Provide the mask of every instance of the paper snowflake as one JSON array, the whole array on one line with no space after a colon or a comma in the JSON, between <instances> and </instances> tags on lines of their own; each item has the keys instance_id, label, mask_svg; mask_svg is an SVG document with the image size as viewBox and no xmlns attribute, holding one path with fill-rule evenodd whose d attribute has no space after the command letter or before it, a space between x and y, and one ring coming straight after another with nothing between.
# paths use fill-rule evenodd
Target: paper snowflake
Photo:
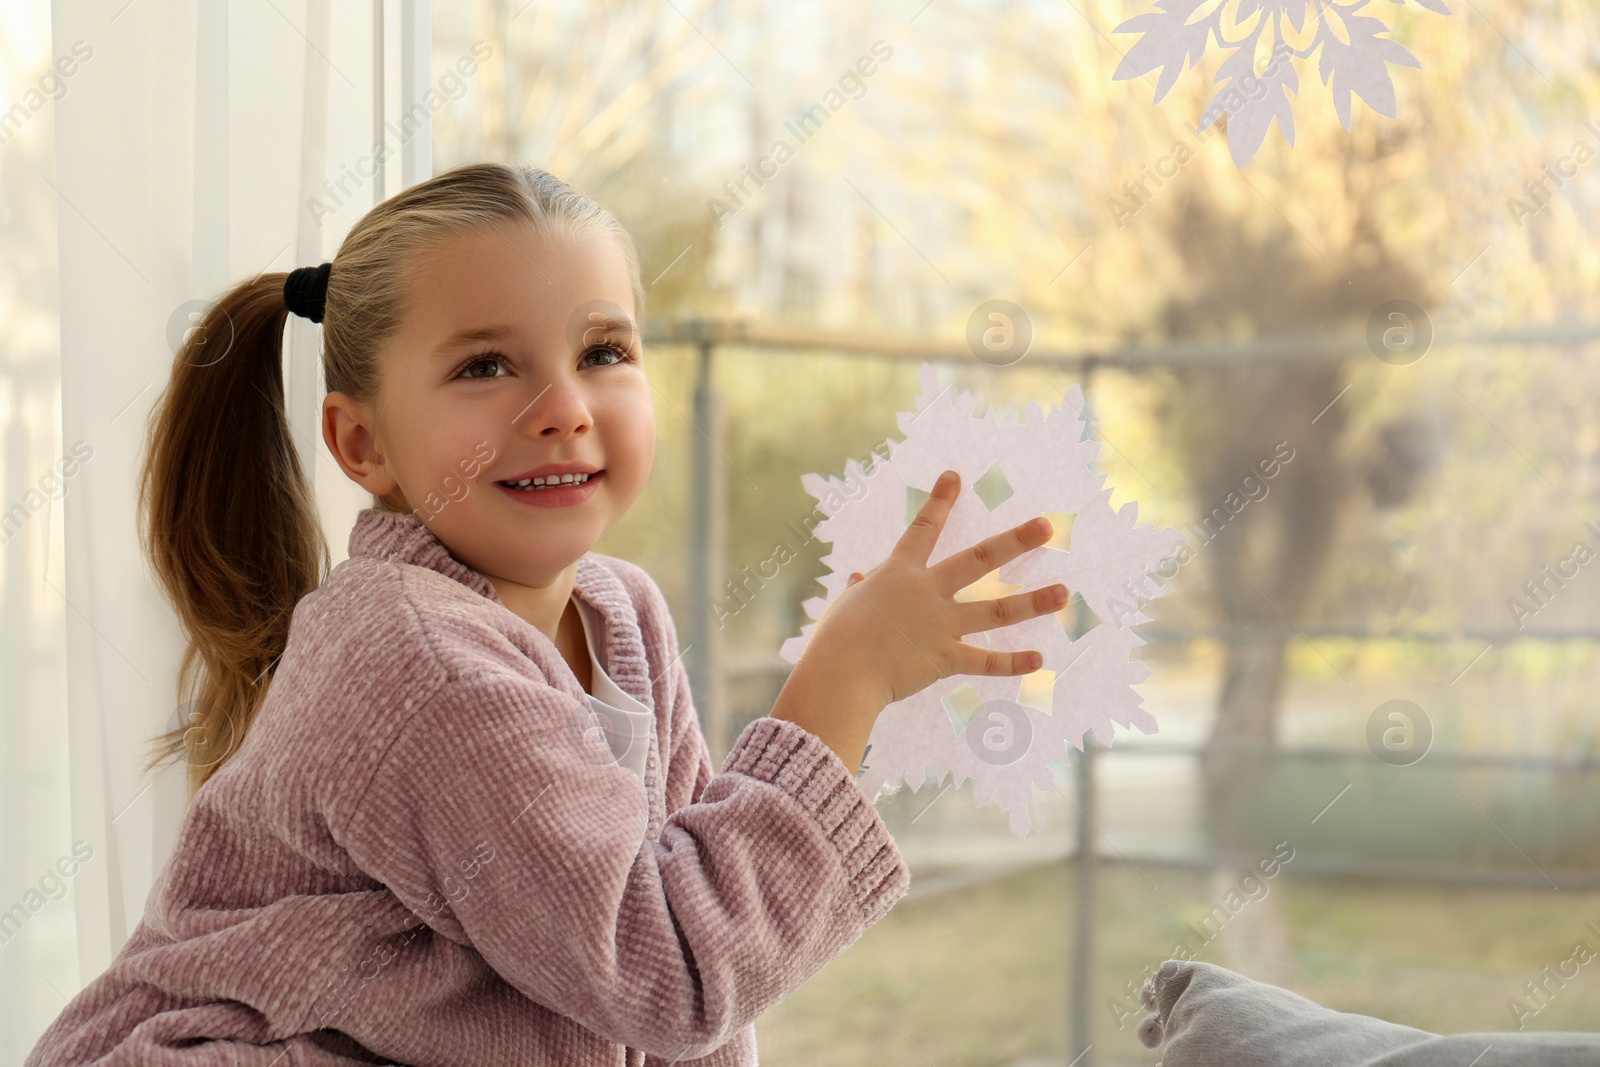
<instances>
[{"instance_id":1,"label":"paper snowflake","mask_svg":"<svg viewBox=\"0 0 1600 1067\"><path fill-rule=\"evenodd\" d=\"M888 456L874 459L870 472L851 459L843 479L806 474L801 481L825 516L813 532L834 548L823 560L831 571L819 580L829 594L803 604L813 621L845 590L850 572L868 573L886 559L945 468L959 471L962 488L928 561L929 566L1041 514L1053 515L1058 537L1070 525L1068 547L1039 546L998 569L999 580L1030 590L1061 581L1072 595L1062 611L962 637L969 644L1005 651L1036 649L1044 656L1041 671L1053 672L1049 711L1018 702L1023 678L953 675L883 709L871 734L858 782L869 797L901 778L915 792L931 770L935 784L953 771L953 786L974 779L974 800L980 808L996 797L1019 838L1031 828L1032 787L1053 788L1052 761L1065 761L1069 745L1081 752L1087 731L1109 746L1118 723L1154 734L1157 725L1132 687L1149 676L1149 668L1129 655L1143 641L1131 627L1149 621L1142 606L1163 590L1151 577L1183 542L1179 532L1136 525L1137 505L1131 502L1114 512L1103 476L1090 470L1100 448L1085 430L1083 392L1074 385L1048 415L1032 400L1021 423L1008 408L975 418L971 393L946 398L931 364L923 364L916 412L897 413L904 441L888 443ZM815 620L782 644L781 657L797 663L815 627Z\"/></svg>"},{"instance_id":2,"label":"paper snowflake","mask_svg":"<svg viewBox=\"0 0 1600 1067\"><path fill-rule=\"evenodd\" d=\"M1377 112L1391 119L1397 116L1396 94L1387 64L1421 68L1420 62L1402 45L1384 36L1391 28L1380 19L1357 14L1369 1L1359 0L1347 5L1295 0L1225 0L1211 9L1203 0L1156 0L1156 10L1138 14L1115 27L1113 33L1141 33L1113 73L1113 80L1131 79L1161 68L1153 103L1159 103L1189 64L1199 65L1213 35L1220 47L1231 52L1212 80L1225 81L1204 112L1197 132L1203 133L1226 112L1228 145L1237 167L1253 158L1275 118L1288 145L1294 145L1294 118L1290 97L1299 92L1299 76L1292 58L1309 61L1320 49L1319 71L1324 84L1330 83L1334 108L1346 132L1351 129L1351 93L1358 95ZM1291 24L1295 37L1305 37L1308 20L1316 28L1303 48L1291 47L1284 22ZM1440 14L1451 14L1444 0L1413 0L1418 6ZM1258 52L1269 51L1264 71L1255 69ZM1241 29L1239 40L1227 40L1225 26Z\"/></svg>"}]
</instances>

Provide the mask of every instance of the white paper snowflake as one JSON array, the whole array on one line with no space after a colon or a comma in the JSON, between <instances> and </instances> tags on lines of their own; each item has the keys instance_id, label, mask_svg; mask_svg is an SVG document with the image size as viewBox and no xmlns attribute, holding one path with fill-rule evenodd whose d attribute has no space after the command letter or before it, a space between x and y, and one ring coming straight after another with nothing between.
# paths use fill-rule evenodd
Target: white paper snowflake
<instances>
[{"instance_id":1,"label":"white paper snowflake","mask_svg":"<svg viewBox=\"0 0 1600 1067\"><path fill-rule=\"evenodd\" d=\"M975 417L973 395L945 396L932 364L922 365L917 410L896 415L904 441L888 443L888 458L877 458L870 472L851 459L843 479L807 474L801 480L825 517L813 531L834 550L822 559L831 569L820 580L828 595L804 602L812 621L844 590L852 571L868 573L887 557L944 469L961 474L961 488L928 565L1042 514L1070 514L1070 545L1064 550L1044 544L998 569L999 580L1031 590L1061 581L1073 595L1061 612L963 636L965 643L1006 651L1036 649L1044 656L1041 670L1054 672L1049 712L1018 702L1023 677L951 676L885 708L872 731L858 781L869 797L901 778L915 792L931 770L935 784L953 771L952 787L972 778L978 807L997 797L1015 835L1025 838L1031 826L1032 786L1049 791L1055 782L1048 763L1066 760L1069 745L1081 751L1086 731L1109 746L1117 722L1153 734L1158 727L1132 686L1149 677L1149 668L1129 656L1143 642L1131 627L1149 621L1141 607L1162 588L1148 577L1184 543L1179 532L1136 525L1136 502L1113 512L1103 476L1090 470L1100 448L1085 431L1082 390L1074 385L1048 415L1032 400L1021 423L1008 408ZM781 657L797 663L815 627L815 620L782 644ZM945 699L970 686L980 705L971 712Z\"/></svg>"},{"instance_id":2,"label":"white paper snowflake","mask_svg":"<svg viewBox=\"0 0 1600 1067\"><path fill-rule=\"evenodd\" d=\"M1309 61L1320 49L1319 71L1324 84L1331 82L1332 102L1345 131L1351 130L1351 93L1355 93L1380 114L1393 119L1397 114L1396 93L1386 65L1390 63L1420 69L1421 63L1404 46L1384 36L1391 28L1380 19L1357 14L1370 0L1358 0L1346 5L1298 0L1225 0L1213 7L1204 0L1156 0L1156 10L1135 15L1113 28L1115 33L1141 33L1112 75L1113 80L1131 79L1161 68L1153 103L1159 103L1189 64L1199 65L1213 37L1230 54L1212 79L1223 83L1204 112L1196 132L1204 132L1226 112L1228 145L1236 166L1242 167L1256 154L1274 118L1289 146L1294 144L1294 118L1290 97L1299 92L1299 75L1293 59ZM1444 15L1451 14L1444 0L1411 0L1420 7ZM1224 28L1239 28L1240 39L1228 40ZM1287 42L1310 35L1303 48L1295 48ZM1265 70L1257 70L1257 55L1266 52Z\"/></svg>"}]
</instances>

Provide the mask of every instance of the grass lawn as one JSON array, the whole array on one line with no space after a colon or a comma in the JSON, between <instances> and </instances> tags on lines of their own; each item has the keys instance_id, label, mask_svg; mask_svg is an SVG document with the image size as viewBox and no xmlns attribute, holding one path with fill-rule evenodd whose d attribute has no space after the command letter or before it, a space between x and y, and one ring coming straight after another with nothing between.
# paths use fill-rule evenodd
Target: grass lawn
<instances>
[{"instance_id":1,"label":"grass lawn","mask_svg":"<svg viewBox=\"0 0 1600 1067\"><path fill-rule=\"evenodd\" d=\"M1032 868L997 880L921 899L906 899L844 954L757 1023L761 1060L771 1067L933 1065L940 1067L1001 1067L1035 1056L1065 1065L1074 877L1063 862ZM1339 1010L1365 1013L1439 1032L1516 1029L1508 998L1525 995L1522 984L1569 957L1579 939L1600 954L1600 939L1584 924L1600 920L1600 893L1447 888L1293 877L1287 871L1272 883L1287 918L1301 993ZM1134 1035L1135 1016L1120 1028L1107 1000L1171 952L1174 942L1215 903L1208 872L1143 863L1104 865L1099 878L1097 987L1090 1001L1096 1067L1156 1063L1160 1050L1145 1050ZM1551 997L1527 1028L1549 1030L1594 1028L1600 1018L1600 958L1595 958ZM1226 931L1197 955L1225 965Z\"/></svg>"}]
</instances>

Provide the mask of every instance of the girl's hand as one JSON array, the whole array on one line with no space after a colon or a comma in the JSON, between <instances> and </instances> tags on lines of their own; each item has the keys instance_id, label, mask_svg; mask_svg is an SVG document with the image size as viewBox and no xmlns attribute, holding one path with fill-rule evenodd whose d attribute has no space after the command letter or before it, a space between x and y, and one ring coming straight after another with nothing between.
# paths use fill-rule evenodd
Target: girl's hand
<instances>
[{"instance_id":1,"label":"girl's hand","mask_svg":"<svg viewBox=\"0 0 1600 1067\"><path fill-rule=\"evenodd\" d=\"M913 695L937 681L955 674L1002 676L1026 674L1039 668L1043 658L1035 651L1002 652L962 643L962 635L1013 624L1059 610L1068 598L1066 587L1057 585L987 600L956 602L954 594L1018 556L1047 542L1053 530L1043 517L985 539L929 568L927 563L959 491L959 474L946 471L887 559L869 577L853 572L844 593L825 610L808 645L807 655L820 644L827 649L824 657L884 698L878 708Z\"/></svg>"}]
</instances>

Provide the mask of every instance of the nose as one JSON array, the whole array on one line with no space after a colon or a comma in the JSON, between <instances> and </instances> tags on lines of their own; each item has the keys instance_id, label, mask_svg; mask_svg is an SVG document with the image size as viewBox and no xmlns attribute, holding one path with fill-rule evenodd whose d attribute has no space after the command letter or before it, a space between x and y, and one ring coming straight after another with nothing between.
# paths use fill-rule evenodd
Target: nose
<instances>
[{"instance_id":1,"label":"nose","mask_svg":"<svg viewBox=\"0 0 1600 1067\"><path fill-rule=\"evenodd\" d=\"M575 376L558 374L542 384L512 420L513 426L529 436L559 437L588 431L592 425L592 417L582 385Z\"/></svg>"}]
</instances>

